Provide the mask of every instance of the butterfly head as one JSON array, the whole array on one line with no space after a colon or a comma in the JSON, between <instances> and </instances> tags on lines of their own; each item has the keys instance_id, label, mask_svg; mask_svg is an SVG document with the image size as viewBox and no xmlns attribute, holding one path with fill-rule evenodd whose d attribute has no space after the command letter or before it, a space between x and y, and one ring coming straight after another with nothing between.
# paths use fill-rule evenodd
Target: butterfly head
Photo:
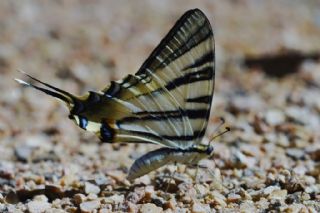
<instances>
[{"instance_id":1,"label":"butterfly head","mask_svg":"<svg viewBox=\"0 0 320 213\"><path fill-rule=\"evenodd\" d=\"M213 146L211 144L215 138L219 137L228 132L231 131L230 127L225 127L225 130L212 137L209 141L208 146L207 144L207 149L206 151L209 156L209 153L213 152ZM224 124L224 120L222 120L222 122L218 127L218 128L222 125ZM212 154L214 153L210 154L210 157Z\"/></svg>"},{"instance_id":2,"label":"butterfly head","mask_svg":"<svg viewBox=\"0 0 320 213\"><path fill-rule=\"evenodd\" d=\"M212 145L208 145L206 148L206 154L210 156L212 156L214 153L214 149Z\"/></svg>"}]
</instances>

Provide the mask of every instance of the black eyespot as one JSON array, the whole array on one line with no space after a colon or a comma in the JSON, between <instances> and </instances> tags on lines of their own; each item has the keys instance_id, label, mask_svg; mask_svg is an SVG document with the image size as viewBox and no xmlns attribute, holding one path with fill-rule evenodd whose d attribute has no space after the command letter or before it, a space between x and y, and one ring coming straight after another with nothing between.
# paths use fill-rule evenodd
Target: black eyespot
<instances>
[{"instance_id":1,"label":"black eyespot","mask_svg":"<svg viewBox=\"0 0 320 213\"><path fill-rule=\"evenodd\" d=\"M100 129L100 137L102 138L100 138L102 142L112 142L112 140L114 135L114 131L107 123L103 122Z\"/></svg>"},{"instance_id":2,"label":"black eyespot","mask_svg":"<svg viewBox=\"0 0 320 213\"><path fill-rule=\"evenodd\" d=\"M87 118L80 116L79 117L79 125L81 128L86 130L86 129L88 122Z\"/></svg>"},{"instance_id":3,"label":"black eyespot","mask_svg":"<svg viewBox=\"0 0 320 213\"><path fill-rule=\"evenodd\" d=\"M73 114L69 114L68 118L72 120L74 120L74 115Z\"/></svg>"}]
</instances>

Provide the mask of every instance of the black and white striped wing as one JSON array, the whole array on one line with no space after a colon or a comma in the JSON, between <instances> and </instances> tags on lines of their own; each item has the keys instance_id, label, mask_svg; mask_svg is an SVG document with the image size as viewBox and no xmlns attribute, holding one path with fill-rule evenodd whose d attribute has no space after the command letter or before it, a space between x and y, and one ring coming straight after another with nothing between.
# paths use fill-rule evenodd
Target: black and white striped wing
<instances>
[{"instance_id":1,"label":"black and white striped wing","mask_svg":"<svg viewBox=\"0 0 320 213\"><path fill-rule=\"evenodd\" d=\"M186 12L177 22L175 25L152 53L135 75L130 75L120 81L112 82L110 87L106 88L102 92L119 104L129 110L114 118L115 122L114 128L114 140L124 142L148 142L157 143L165 146L179 148L186 148L192 145L200 142L205 133L209 116L214 87L214 39L212 30L209 22L205 15L198 9L194 9Z\"/></svg>"}]
</instances>

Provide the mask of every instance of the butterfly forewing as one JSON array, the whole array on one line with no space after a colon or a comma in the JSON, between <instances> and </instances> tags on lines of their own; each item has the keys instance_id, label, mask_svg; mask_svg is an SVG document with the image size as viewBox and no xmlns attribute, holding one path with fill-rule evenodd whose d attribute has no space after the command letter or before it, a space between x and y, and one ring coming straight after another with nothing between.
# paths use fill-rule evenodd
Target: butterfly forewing
<instances>
[{"instance_id":1,"label":"butterfly forewing","mask_svg":"<svg viewBox=\"0 0 320 213\"><path fill-rule=\"evenodd\" d=\"M180 148L184 148L189 147L193 144L199 143L205 132L210 111L214 85L214 41L212 30L209 22L203 13L199 9L189 11L184 14L151 54L135 75L130 75L120 81L114 82L107 88L101 91L107 96L119 104L129 109L130 113L126 113L122 114L121 119L117 117L115 131L114 140L125 142L151 142L161 144L165 146Z\"/></svg>"}]
</instances>

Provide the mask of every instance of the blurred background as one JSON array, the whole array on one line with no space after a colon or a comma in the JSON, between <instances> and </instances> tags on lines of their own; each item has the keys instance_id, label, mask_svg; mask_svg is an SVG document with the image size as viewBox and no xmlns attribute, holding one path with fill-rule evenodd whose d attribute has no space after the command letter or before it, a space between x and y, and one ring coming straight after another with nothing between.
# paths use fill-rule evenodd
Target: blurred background
<instances>
[{"instance_id":1,"label":"blurred background","mask_svg":"<svg viewBox=\"0 0 320 213\"><path fill-rule=\"evenodd\" d=\"M190 0L162 1L155 0L125 1L80 0L24 1L0 1L0 170L8 175L0 178L13 183L2 187L3 193L12 188L19 188L16 182L19 178L44 176L46 181L56 182L64 174L81 174L81 179L87 177L97 170L105 174L122 167L127 168L135 158L150 149L150 146L139 146L134 153L131 146L118 147L107 144L99 146L97 138L90 133L86 133L73 124L67 117L68 111L61 103L34 90L23 88L15 82L14 78L26 78L15 70L20 69L42 80L75 94L82 94L89 90L98 90L107 86L111 80L118 80L126 75L135 73L150 53L184 12L193 8L199 8L207 15L213 27L215 38L217 64L216 69L216 84L209 135L221 115L234 130L216 143L222 167L225 158L232 159L233 151L228 146L237 148L247 155L243 163L245 167L256 167L267 169L279 164L284 168L296 168L296 172L303 175L309 174L313 167L304 168L304 164L297 164L297 159L306 154L310 155L310 159L319 160L318 153L312 153L319 149L320 75L320 0L300 0L232 0L224 1L206 0L194 1ZM61 172L57 179L51 178L57 169ZM128 156L118 154L128 152Z\"/></svg>"}]
</instances>

